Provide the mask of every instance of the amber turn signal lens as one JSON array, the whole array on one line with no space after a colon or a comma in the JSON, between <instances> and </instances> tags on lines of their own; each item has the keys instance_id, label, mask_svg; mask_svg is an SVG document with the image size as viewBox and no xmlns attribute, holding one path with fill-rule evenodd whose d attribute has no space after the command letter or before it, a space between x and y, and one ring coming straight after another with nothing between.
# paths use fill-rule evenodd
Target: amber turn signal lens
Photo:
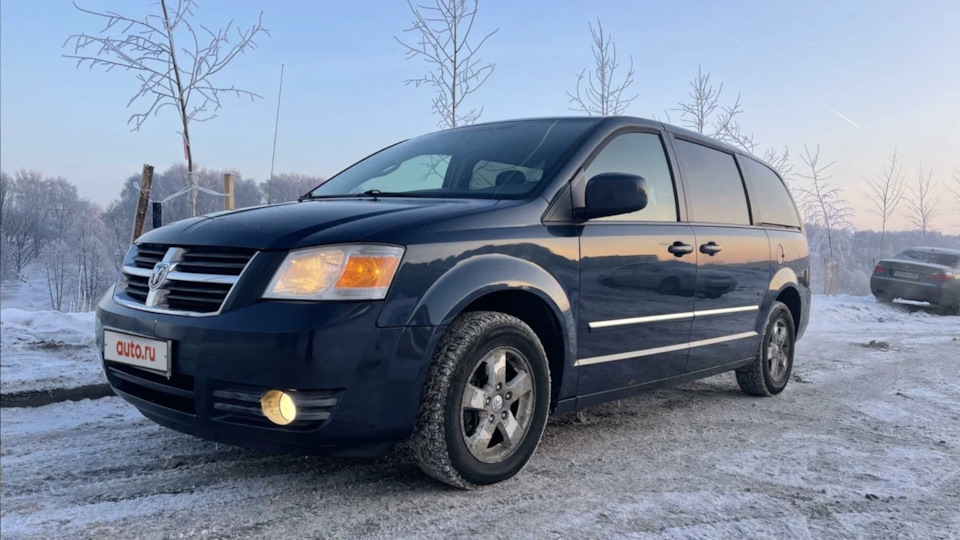
<instances>
[{"instance_id":1,"label":"amber turn signal lens","mask_svg":"<svg viewBox=\"0 0 960 540\"><path fill-rule=\"evenodd\" d=\"M387 288L391 282L399 263L399 257L384 256L384 257L373 256L351 255L339 279L334 288Z\"/></svg>"}]
</instances>

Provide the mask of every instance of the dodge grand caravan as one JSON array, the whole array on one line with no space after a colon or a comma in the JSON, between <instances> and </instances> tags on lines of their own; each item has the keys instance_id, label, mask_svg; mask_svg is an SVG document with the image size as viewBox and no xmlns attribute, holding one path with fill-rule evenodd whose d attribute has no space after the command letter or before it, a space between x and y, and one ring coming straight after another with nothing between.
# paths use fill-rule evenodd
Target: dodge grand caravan
<instances>
[{"instance_id":1,"label":"dodge grand caravan","mask_svg":"<svg viewBox=\"0 0 960 540\"><path fill-rule=\"evenodd\" d=\"M144 234L127 253L117 284L98 304L97 333L105 374L116 393L158 424L211 440L266 450L377 456L402 443L431 477L462 488L501 481L518 473L537 448L548 416L732 370L745 393L764 396L781 393L790 378L796 343L808 323L810 302L808 246L794 202L779 175L758 159L702 135L648 120L614 117L534 119L475 125L417 137L379 151L334 176L296 202L231 211L181 221Z\"/></svg>"}]
</instances>

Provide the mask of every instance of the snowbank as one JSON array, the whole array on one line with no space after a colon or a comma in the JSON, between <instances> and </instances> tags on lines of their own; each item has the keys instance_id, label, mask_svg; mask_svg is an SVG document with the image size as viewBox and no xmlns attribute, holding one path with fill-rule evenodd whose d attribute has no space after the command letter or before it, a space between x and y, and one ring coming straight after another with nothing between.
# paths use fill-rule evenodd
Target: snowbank
<instances>
[{"instance_id":1,"label":"snowbank","mask_svg":"<svg viewBox=\"0 0 960 540\"><path fill-rule=\"evenodd\" d=\"M0 309L0 389L0 393L8 393L78 387L103 382L99 360L94 343L94 313L64 313L53 311L31 311L15 308Z\"/></svg>"}]
</instances>

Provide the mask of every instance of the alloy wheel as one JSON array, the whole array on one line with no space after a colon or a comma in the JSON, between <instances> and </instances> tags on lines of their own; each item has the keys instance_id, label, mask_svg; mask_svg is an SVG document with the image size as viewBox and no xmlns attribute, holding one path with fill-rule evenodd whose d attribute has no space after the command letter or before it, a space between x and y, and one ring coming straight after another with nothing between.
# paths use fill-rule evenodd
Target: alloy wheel
<instances>
[{"instance_id":1,"label":"alloy wheel","mask_svg":"<svg viewBox=\"0 0 960 540\"><path fill-rule=\"evenodd\" d=\"M532 422L535 399L535 391L530 364L523 354L511 347L498 347L485 354L475 365L471 371L463 391L460 410L461 434L468 450L478 460L485 463L499 463L514 453L528 432Z\"/></svg>"}]
</instances>

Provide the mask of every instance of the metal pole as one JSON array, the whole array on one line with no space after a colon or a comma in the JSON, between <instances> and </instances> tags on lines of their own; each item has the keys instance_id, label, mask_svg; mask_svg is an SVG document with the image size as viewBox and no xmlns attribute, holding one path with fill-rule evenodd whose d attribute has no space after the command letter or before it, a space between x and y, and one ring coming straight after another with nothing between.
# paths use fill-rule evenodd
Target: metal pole
<instances>
[{"instance_id":1,"label":"metal pole","mask_svg":"<svg viewBox=\"0 0 960 540\"><path fill-rule=\"evenodd\" d=\"M280 107L281 99L284 68L284 63L281 67L280 81L278 94L277 107L275 122L275 133L274 135L270 174L268 186L268 203L272 203L272 189L274 173L275 156L278 132L279 118Z\"/></svg>"},{"instance_id":2,"label":"metal pole","mask_svg":"<svg viewBox=\"0 0 960 540\"><path fill-rule=\"evenodd\" d=\"M158 201L154 201L152 204L152 225L154 229L160 228L162 225L162 203Z\"/></svg>"}]
</instances>

